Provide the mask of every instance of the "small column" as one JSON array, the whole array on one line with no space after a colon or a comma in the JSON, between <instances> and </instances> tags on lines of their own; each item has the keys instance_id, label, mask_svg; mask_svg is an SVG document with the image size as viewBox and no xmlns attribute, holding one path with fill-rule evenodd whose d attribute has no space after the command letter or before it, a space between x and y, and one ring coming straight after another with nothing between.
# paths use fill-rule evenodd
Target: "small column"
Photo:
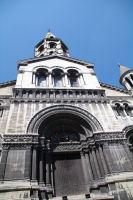
<instances>
[{"instance_id":1,"label":"small column","mask_svg":"<svg viewBox=\"0 0 133 200\"><path fill-rule=\"evenodd\" d=\"M48 86L51 87L53 86L52 79L52 75L53 74L49 73L49 82Z\"/></svg>"},{"instance_id":2,"label":"small column","mask_svg":"<svg viewBox=\"0 0 133 200\"><path fill-rule=\"evenodd\" d=\"M39 167L39 183L44 183L44 150L42 149L40 149L40 154Z\"/></svg>"},{"instance_id":3,"label":"small column","mask_svg":"<svg viewBox=\"0 0 133 200\"><path fill-rule=\"evenodd\" d=\"M2 156L0 166L0 180L4 180L5 171L6 167L7 158L8 154L8 149L4 149L2 153Z\"/></svg>"},{"instance_id":4,"label":"small column","mask_svg":"<svg viewBox=\"0 0 133 200\"><path fill-rule=\"evenodd\" d=\"M66 84L65 81L65 73L62 77L62 84L64 88Z\"/></svg>"},{"instance_id":5,"label":"small column","mask_svg":"<svg viewBox=\"0 0 133 200\"><path fill-rule=\"evenodd\" d=\"M85 181L87 184L88 180L88 176L86 162L85 157L82 151L80 154L81 155L81 159L83 170Z\"/></svg>"},{"instance_id":6,"label":"small column","mask_svg":"<svg viewBox=\"0 0 133 200\"><path fill-rule=\"evenodd\" d=\"M66 87L70 87L70 85L68 81L68 77L66 72L64 77L65 81L65 85Z\"/></svg>"},{"instance_id":7,"label":"small column","mask_svg":"<svg viewBox=\"0 0 133 200\"><path fill-rule=\"evenodd\" d=\"M109 170L108 170L106 162L104 157L102 148L99 146L98 150L99 150L100 157L103 165L104 173L107 174L108 174Z\"/></svg>"},{"instance_id":8,"label":"small column","mask_svg":"<svg viewBox=\"0 0 133 200\"><path fill-rule=\"evenodd\" d=\"M89 193L89 179L87 170L87 166L85 157L83 152L81 152L80 155L81 155L81 159L83 171L85 184L87 186L85 186Z\"/></svg>"},{"instance_id":9,"label":"small column","mask_svg":"<svg viewBox=\"0 0 133 200\"><path fill-rule=\"evenodd\" d=\"M91 151L90 150L89 154L91 167L93 175L94 180L95 179L98 178L97 172L94 161L93 156Z\"/></svg>"},{"instance_id":10,"label":"small column","mask_svg":"<svg viewBox=\"0 0 133 200\"><path fill-rule=\"evenodd\" d=\"M35 181L37 180L37 147L35 147L33 148L32 159L32 180Z\"/></svg>"},{"instance_id":11,"label":"small column","mask_svg":"<svg viewBox=\"0 0 133 200\"><path fill-rule=\"evenodd\" d=\"M103 148L103 152L105 159L106 157L108 168L109 166L109 170L112 174L113 170L113 163L110 153L109 147L107 143L104 143Z\"/></svg>"},{"instance_id":12,"label":"small column","mask_svg":"<svg viewBox=\"0 0 133 200\"><path fill-rule=\"evenodd\" d=\"M95 150L95 148L93 148L92 151L92 153L95 165L98 177L98 178L101 177L101 176L98 163L97 160Z\"/></svg>"},{"instance_id":13,"label":"small column","mask_svg":"<svg viewBox=\"0 0 133 200\"><path fill-rule=\"evenodd\" d=\"M51 157L50 153L47 152L46 155L46 186L49 186L47 187L51 186Z\"/></svg>"},{"instance_id":14,"label":"small column","mask_svg":"<svg viewBox=\"0 0 133 200\"><path fill-rule=\"evenodd\" d=\"M35 78L36 80L36 76L35 72L33 72L32 77L32 84L35 84L36 83Z\"/></svg>"},{"instance_id":15,"label":"small column","mask_svg":"<svg viewBox=\"0 0 133 200\"><path fill-rule=\"evenodd\" d=\"M93 176L92 172L89 158L88 153L85 153L85 155L87 166L89 177L90 182L92 179L93 181Z\"/></svg>"},{"instance_id":16,"label":"small column","mask_svg":"<svg viewBox=\"0 0 133 200\"><path fill-rule=\"evenodd\" d=\"M98 146L96 149L96 157L98 164L100 173L103 178L105 173L104 170L102 160L100 154L98 150Z\"/></svg>"},{"instance_id":17,"label":"small column","mask_svg":"<svg viewBox=\"0 0 133 200\"><path fill-rule=\"evenodd\" d=\"M129 146L125 143L123 146L125 153L126 153L131 165L131 169L133 170L133 157L132 153L129 149Z\"/></svg>"},{"instance_id":18,"label":"small column","mask_svg":"<svg viewBox=\"0 0 133 200\"><path fill-rule=\"evenodd\" d=\"M25 164L25 175L24 175L26 179L30 179L31 177L31 146L28 146L26 150Z\"/></svg>"}]
</instances>

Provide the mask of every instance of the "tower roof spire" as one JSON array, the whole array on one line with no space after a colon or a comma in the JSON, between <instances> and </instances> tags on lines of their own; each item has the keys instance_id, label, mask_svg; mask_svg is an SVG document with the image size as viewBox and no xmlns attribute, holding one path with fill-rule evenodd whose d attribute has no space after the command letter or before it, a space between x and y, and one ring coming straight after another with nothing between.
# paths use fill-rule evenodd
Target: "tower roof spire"
<instances>
[{"instance_id":1,"label":"tower roof spire","mask_svg":"<svg viewBox=\"0 0 133 200\"><path fill-rule=\"evenodd\" d=\"M35 47L35 57L49 56L56 55L65 56L69 56L69 53L68 48L63 42L61 39L57 38L56 37L55 35L51 33L50 29L49 29L46 35L43 40L38 43Z\"/></svg>"},{"instance_id":2,"label":"tower roof spire","mask_svg":"<svg viewBox=\"0 0 133 200\"><path fill-rule=\"evenodd\" d=\"M46 38L56 38L55 35L53 35L50 31L50 29L48 29L48 31L45 37Z\"/></svg>"},{"instance_id":3,"label":"tower roof spire","mask_svg":"<svg viewBox=\"0 0 133 200\"><path fill-rule=\"evenodd\" d=\"M125 73L130 70L131 70L131 69L124 66L119 63L118 64L118 65L120 69L120 77Z\"/></svg>"}]
</instances>

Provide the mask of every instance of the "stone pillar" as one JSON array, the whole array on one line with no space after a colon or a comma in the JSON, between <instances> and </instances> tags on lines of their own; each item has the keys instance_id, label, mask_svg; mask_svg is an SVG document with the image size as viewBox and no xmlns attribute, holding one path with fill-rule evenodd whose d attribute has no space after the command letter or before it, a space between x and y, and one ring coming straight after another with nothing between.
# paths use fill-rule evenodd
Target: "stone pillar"
<instances>
[{"instance_id":1,"label":"stone pillar","mask_svg":"<svg viewBox=\"0 0 133 200\"><path fill-rule=\"evenodd\" d=\"M89 158L88 153L85 153L85 155L87 166L89 178L89 181L93 180L93 176L92 172Z\"/></svg>"},{"instance_id":2,"label":"stone pillar","mask_svg":"<svg viewBox=\"0 0 133 200\"><path fill-rule=\"evenodd\" d=\"M40 153L39 166L39 183L42 183L40 184L44 183L44 150L42 149L40 149Z\"/></svg>"},{"instance_id":3,"label":"stone pillar","mask_svg":"<svg viewBox=\"0 0 133 200\"><path fill-rule=\"evenodd\" d=\"M70 85L68 81L68 77L66 72L64 77L65 81L65 85L66 87L70 87Z\"/></svg>"},{"instance_id":4,"label":"stone pillar","mask_svg":"<svg viewBox=\"0 0 133 200\"><path fill-rule=\"evenodd\" d=\"M52 79L52 75L53 74L49 73L49 82L48 86L51 87L53 86Z\"/></svg>"},{"instance_id":5,"label":"stone pillar","mask_svg":"<svg viewBox=\"0 0 133 200\"><path fill-rule=\"evenodd\" d=\"M5 171L6 167L7 158L8 154L8 149L4 149L2 153L1 161L0 166L0 180L4 180Z\"/></svg>"},{"instance_id":6,"label":"stone pillar","mask_svg":"<svg viewBox=\"0 0 133 200\"><path fill-rule=\"evenodd\" d=\"M33 72L32 77L32 84L36 85L36 80L35 82L36 76L35 72Z\"/></svg>"},{"instance_id":7,"label":"stone pillar","mask_svg":"<svg viewBox=\"0 0 133 200\"><path fill-rule=\"evenodd\" d=\"M89 192L89 180L88 173L86 160L85 156L83 152L80 153L81 157L81 161L83 170L84 179L85 183L85 187L88 191L86 192Z\"/></svg>"},{"instance_id":8,"label":"stone pillar","mask_svg":"<svg viewBox=\"0 0 133 200\"><path fill-rule=\"evenodd\" d=\"M129 166L130 164L130 169L133 170L133 155L131 151L130 152L129 147L126 142L123 146L123 147L128 158L130 163Z\"/></svg>"},{"instance_id":9,"label":"stone pillar","mask_svg":"<svg viewBox=\"0 0 133 200\"><path fill-rule=\"evenodd\" d=\"M33 147L32 158L32 180L35 181L37 180L37 147Z\"/></svg>"},{"instance_id":10,"label":"stone pillar","mask_svg":"<svg viewBox=\"0 0 133 200\"><path fill-rule=\"evenodd\" d=\"M47 187L51 186L51 157L50 153L47 152L46 155L46 186L49 186Z\"/></svg>"},{"instance_id":11,"label":"stone pillar","mask_svg":"<svg viewBox=\"0 0 133 200\"><path fill-rule=\"evenodd\" d=\"M65 81L66 83L65 79L65 75L64 77L65 73L62 77L62 85L64 88L66 84Z\"/></svg>"},{"instance_id":12,"label":"stone pillar","mask_svg":"<svg viewBox=\"0 0 133 200\"><path fill-rule=\"evenodd\" d=\"M109 170L112 174L113 172L113 163L110 153L109 147L107 143L104 143L103 148L104 157L106 158L108 167L109 167Z\"/></svg>"},{"instance_id":13,"label":"stone pillar","mask_svg":"<svg viewBox=\"0 0 133 200\"><path fill-rule=\"evenodd\" d=\"M101 176L98 163L97 160L95 150L95 148L92 149L92 154L95 166L97 172L98 178L101 177Z\"/></svg>"},{"instance_id":14,"label":"stone pillar","mask_svg":"<svg viewBox=\"0 0 133 200\"><path fill-rule=\"evenodd\" d=\"M99 150L100 157L102 162L105 175L109 173L109 172L105 158L103 152L102 147L99 146L98 150Z\"/></svg>"},{"instance_id":15,"label":"stone pillar","mask_svg":"<svg viewBox=\"0 0 133 200\"><path fill-rule=\"evenodd\" d=\"M94 161L93 156L91 151L89 152L90 160L91 168L92 170L94 179L98 178L97 172Z\"/></svg>"},{"instance_id":16,"label":"stone pillar","mask_svg":"<svg viewBox=\"0 0 133 200\"><path fill-rule=\"evenodd\" d=\"M26 150L25 164L25 177L26 179L30 179L31 177L31 146L28 146Z\"/></svg>"},{"instance_id":17,"label":"stone pillar","mask_svg":"<svg viewBox=\"0 0 133 200\"><path fill-rule=\"evenodd\" d=\"M96 157L98 164L100 173L102 177L104 177L104 173L105 175L102 161L100 154L98 150L98 146L96 149Z\"/></svg>"}]
</instances>

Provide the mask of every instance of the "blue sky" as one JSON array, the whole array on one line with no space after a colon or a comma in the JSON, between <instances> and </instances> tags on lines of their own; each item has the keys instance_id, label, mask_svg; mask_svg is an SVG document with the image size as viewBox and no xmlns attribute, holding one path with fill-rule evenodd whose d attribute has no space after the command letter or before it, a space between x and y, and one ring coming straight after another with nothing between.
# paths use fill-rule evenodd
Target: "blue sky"
<instances>
[{"instance_id":1,"label":"blue sky","mask_svg":"<svg viewBox=\"0 0 133 200\"><path fill-rule=\"evenodd\" d=\"M95 65L95 71L99 81L117 86L120 86L119 81L119 67L116 65L119 63L133 69L133 0L0 0L0 82L15 80L17 76L17 61L34 57L34 47L46 34L49 28L53 34L62 39L69 49L70 57L94 63Z\"/></svg>"}]
</instances>

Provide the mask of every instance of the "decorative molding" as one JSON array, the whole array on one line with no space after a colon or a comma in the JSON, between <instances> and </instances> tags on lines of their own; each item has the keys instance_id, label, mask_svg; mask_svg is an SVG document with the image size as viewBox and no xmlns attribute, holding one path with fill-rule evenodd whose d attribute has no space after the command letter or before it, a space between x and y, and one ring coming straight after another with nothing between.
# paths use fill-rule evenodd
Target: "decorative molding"
<instances>
[{"instance_id":1,"label":"decorative molding","mask_svg":"<svg viewBox=\"0 0 133 200\"><path fill-rule=\"evenodd\" d=\"M74 151L91 150L91 149L100 145L107 144L117 143L124 144L126 141L127 140L124 132L103 132L99 133L95 133L90 137L86 138L86 140L75 141L70 141L66 142L58 141L59 142L47 140L44 137L40 138L40 143L39 140L39 135L4 135L2 139L1 138L2 149L24 149L31 148L33 145L36 149L38 147L42 148L46 151L58 152L69 151Z\"/></svg>"},{"instance_id":2,"label":"decorative molding","mask_svg":"<svg viewBox=\"0 0 133 200\"><path fill-rule=\"evenodd\" d=\"M61 102L70 102L70 103L74 102L89 103L87 102L104 103L109 103L109 99L105 96L105 91L103 90L95 90L81 89L77 88L75 89L71 88L69 89L61 88L63 89L51 88L53 89L46 88L42 88L36 87L38 88L29 88L31 89L25 88L14 88L13 91L13 95L12 102L35 102L56 102L54 103Z\"/></svg>"},{"instance_id":3,"label":"decorative molding","mask_svg":"<svg viewBox=\"0 0 133 200\"><path fill-rule=\"evenodd\" d=\"M39 129L41 123L49 117L56 114L65 113L79 117L83 120L90 126L91 126L93 132L99 131L103 131L102 125L100 123L92 114L87 111L75 106L68 105L64 104L66 105L57 105L51 106L40 111L36 114L35 114L31 120L28 125L27 132L29 134L38 133L38 129Z\"/></svg>"},{"instance_id":4,"label":"decorative molding","mask_svg":"<svg viewBox=\"0 0 133 200\"><path fill-rule=\"evenodd\" d=\"M73 151L71 152L76 151L81 151L81 149L82 149L80 144L68 143L66 144L61 144L57 146L53 146L53 152L67 152L65 151L70 152Z\"/></svg>"},{"instance_id":5,"label":"decorative molding","mask_svg":"<svg viewBox=\"0 0 133 200\"><path fill-rule=\"evenodd\" d=\"M2 143L5 144L22 144L20 145L29 144L38 144L38 135L4 135L2 139Z\"/></svg>"}]
</instances>

